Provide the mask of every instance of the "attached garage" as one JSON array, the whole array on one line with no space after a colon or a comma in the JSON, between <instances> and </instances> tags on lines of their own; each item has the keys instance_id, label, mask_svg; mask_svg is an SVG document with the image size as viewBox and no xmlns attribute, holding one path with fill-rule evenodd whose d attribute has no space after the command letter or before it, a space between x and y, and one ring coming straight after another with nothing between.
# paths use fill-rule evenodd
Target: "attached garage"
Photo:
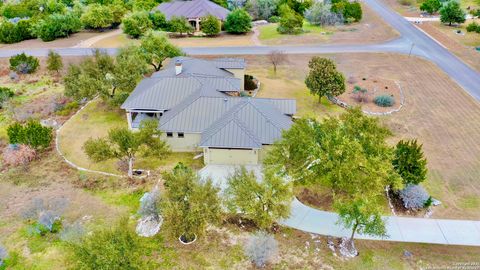
<instances>
[{"instance_id":1,"label":"attached garage","mask_svg":"<svg viewBox=\"0 0 480 270\"><path fill-rule=\"evenodd\" d=\"M204 163L207 164L237 165L254 165L258 164L258 159L259 149L250 149L218 148L204 148Z\"/></svg>"}]
</instances>

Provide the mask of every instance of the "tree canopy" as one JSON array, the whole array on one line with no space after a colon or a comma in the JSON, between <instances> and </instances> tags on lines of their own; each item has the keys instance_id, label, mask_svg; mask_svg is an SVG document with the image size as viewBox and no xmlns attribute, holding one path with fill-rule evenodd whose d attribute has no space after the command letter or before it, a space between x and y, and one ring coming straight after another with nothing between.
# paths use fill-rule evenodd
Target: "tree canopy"
<instances>
[{"instance_id":1,"label":"tree canopy","mask_svg":"<svg viewBox=\"0 0 480 270\"><path fill-rule=\"evenodd\" d=\"M155 71L159 71L161 69L163 61L168 58L179 56L183 54L181 50L177 47L169 42L169 41L163 33L154 31L149 31L141 40L140 48L145 57L146 62L154 67Z\"/></svg>"},{"instance_id":2,"label":"tree canopy","mask_svg":"<svg viewBox=\"0 0 480 270\"><path fill-rule=\"evenodd\" d=\"M305 85L309 88L311 93L318 96L320 100L324 96L337 96L345 92L345 78L343 74L337 70L335 63L331 60L327 58L323 58L316 56L310 60L308 65L310 69L305 80Z\"/></svg>"},{"instance_id":3,"label":"tree canopy","mask_svg":"<svg viewBox=\"0 0 480 270\"><path fill-rule=\"evenodd\" d=\"M398 174L401 176L405 185L411 184L418 185L426 179L427 171L426 165L427 163L422 150L422 145L418 145L417 140L408 140L406 141L402 140L397 143L394 153L394 157L392 161L393 166Z\"/></svg>"},{"instance_id":4,"label":"tree canopy","mask_svg":"<svg viewBox=\"0 0 480 270\"><path fill-rule=\"evenodd\" d=\"M125 16L122 21L122 28L124 32L128 35L133 38L138 38L148 31L148 30L152 29L153 25L152 21L149 18L149 13L146 11L136 11Z\"/></svg>"},{"instance_id":5,"label":"tree canopy","mask_svg":"<svg viewBox=\"0 0 480 270\"><path fill-rule=\"evenodd\" d=\"M82 15L80 19L85 28L95 29L99 29L106 28L112 25L114 18L113 13L110 7L102 5L96 3L94 4L88 5L85 11Z\"/></svg>"},{"instance_id":6,"label":"tree canopy","mask_svg":"<svg viewBox=\"0 0 480 270\"><path fill-rule=\"evenodd\" d=\"M238 8L229 13L224 24L225 29L228 33L237 34L243 34L251 31L252 25L252 19L248 13L243 9L238 9Z\"/></svg>"},{"instance_id":7,"label":"tree canopy","mask_svg":"<svg viewBox=\"0 0 480 270\"><path fill-rule=\"evenodd\" d=\"M463 10L458 2L454 0L451 0L443 5L439 12L440 14L440 21L443 23L448 23L451 27L452 23L464 23L466 19L466 14L464 10Z\"/></svg>"},{"instance_id":8,"label":"tree canopy","mask_svg":"<svg viewBox=\"0 0 480 270\"><path fill-rule=\"evenodd\" d=\"M221 22L214 16L209 14L209 15L203 18L201 24L201 28L202 32L208 36L214 36L219 34L221 30Z\"/></svg>"}]
</instances>

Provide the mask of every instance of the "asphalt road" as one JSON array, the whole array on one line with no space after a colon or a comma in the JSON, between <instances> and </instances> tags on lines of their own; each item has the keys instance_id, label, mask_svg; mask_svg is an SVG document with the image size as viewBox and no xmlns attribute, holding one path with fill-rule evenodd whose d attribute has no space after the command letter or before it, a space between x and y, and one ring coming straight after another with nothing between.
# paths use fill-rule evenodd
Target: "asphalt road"
<instances>
[{"instance_id":1,"label":"asphalt road","mask_svg":"<svg viewBox=\"0 0 480 270\"><path fill-rule=\"evenodd\" d=\"M298 46L254 46L232 47L198 47L182 48L186 53L192 55L232 55L255 54L266 54L273 50L280 50L290 54L342 53L369 52L393 52L405 54L411 53L420 57L425 58L433 62L445 72L467 92L476 99L480 101L480 74L465 64L446 49L441 46L401 16L382 3L378 0L362 0L367 4L383 18L388 23L400 33L401 37L395 40L379 44L365 45L320 45ZM48 53L48 49L43 49L25 48L27 49L3 50L0 49L0 57L8 57L23 52L36 56L46 56ZM76 56L91 55L94 49L90 48L60 48L62 49L54 49L63 56ZM102 49L110 54L115 54L117 49Z\"/></svg>"}]
</instances>

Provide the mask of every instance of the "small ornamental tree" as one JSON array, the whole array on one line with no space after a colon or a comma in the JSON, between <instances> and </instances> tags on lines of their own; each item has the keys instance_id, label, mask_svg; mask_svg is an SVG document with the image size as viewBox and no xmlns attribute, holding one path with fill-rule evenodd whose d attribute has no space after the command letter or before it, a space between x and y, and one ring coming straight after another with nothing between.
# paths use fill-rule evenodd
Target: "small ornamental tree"
<instances>
[{"instance_id":1,"label":"small ornamental tree","mask_svg":"<svg viewBox=\"0 0 480 270\"><path fill-rule=\"evenodd\" d=\"M322 96L336 96L340 95L345 92L345 77L341 72L337 71L335 63L332 60L315 56L310 61L308 65L310 69L305 81L306 86L309 88L311 93L318 96L320 101Z\"/></svg>"},{"instance_id":2,"label":"small ornamental tree","mask_svg":"<svg viewBox=\"0 0 480 270\"><path fill-rule=\"evenodd\" d=\"M28 56L24 53L22 53L11 57L9 60L10 64L10 69L12 70L23 74L27 74L34 73L37 69L39 65L39 59L32 56Z\"/></svg>"},{"instance_id":3,"label":"small ornamental tree","mask_svg":"<svg viewBox=\"0 0 480 270\"><path fill-rule=\"evenodd\" d=\"M466 19L466 14L464 10L463 10L458 2L454 0L451 0L443 5L439 12L440 14L440 20L442 23L446 23L450 26L454 23L464 23Z\"/></svg>"},{"instance_id":4,"label":"small ornamental tree","mask_svg":"<svg viewBox=\"0 0 480 270\"><path fill-rule=\"evenodd\" d=\"M9 88L5 87L0 87L0 109L3 108L4 104L11 98L14 96L14 92Z\"/></svg>"},{"instance_id":5,"label":"small ornamental tree","mask_svg":"<svg viewBox=\"0 0 480 270\"><path fill-rule=\"evenodd\" d=\"M166 192L162 199L162 211L164 218L164 223L169 234L173 238L179 237L182 242L190 242L203 235L208 224L219 222L221 209L218 193L219 189L214 187L211 180L200 180L195 172L181 163L178 163L172 171L164 174Z\"/></svg>"},{"instance_id":6,"label":"small ornamental tree","mask_svg":"<svg viewBox=\"0 0 480 270\"><path fill-rule=\"evenodd\" d=\"M303 17L290 8L288 5L285 4L280 7L280 11L281 15L278 28L277 29L278 32L282 34L298 34L302 32L303 31L302 26L303 28Z\"/></svg>"},{"instance_id":7,"label":"small ornamental tree","mask_svg":"<svg viewBox=\"0 0 480 270\"><path fill-rule=\"evenodd\" d=\"M247 257L259 268L263 268L269 263L271 263L278 254L278 244L273 235L269 234L264 231L259 231L254 234L250 236L248 240L244 249Z\"/></svg>"},{"instance_id":8,"label":"small ornamental tree","mask_svg":"<svg viewBox=\"0 0 480 270\"><path fill-rule=\"evenodd\" d=\"M426 180L427 170L426 166L427 162L422 151L422 145L417 143L417 140L406 140L408 141L401 140L396 145L394 153L394 157L392 161L393 166L396 171L402 178L405 185L410 184L417 185Z\"/></svg>"},{"instance_id":9,"label":"small ornamental tree","mask_svg":"<svg viewBox=\"0 0 480 270\"><path fill-rule=\"evenodd\" d=\"M195 30L185 17L172 16L168 23L170 32L178 33L179 35L183 35L184 33L189 34L193 33Z\"/></svg>"},{"instance_id":10,"label":"small ornamental tree","mask_svg":"<svg viewBox=\"0 0 480 270\"><path fill-rule=\"evenodd\" d=\"M150 12L149 15L149 19L151 20L153 27L154 30L161 30L166 29L168 28L168 24L165 15L161 12L157 10L153 12Z\"/></svg>"},{"instance_id":11,"label":"small ornamental tree","mask_svg":"<svg viewBox=\"0 0 480 270\"><path fill-rule=\"evenodd\" d=\"M85 28L92 29L103 29L111 26L114 20L113 13L109 6L102 5L95 3L87 6L84 13L81 16L81 21Z\"/></svg>"},{"instance_id":12,"label":"small ornamental tree","mask_svg":"<svg viewBox=\"0 0 480 270\"><path fill-rule=\"evenodd\" d=\"M250 32L252 27L252 19L248 13L243 9L236 9L231 12L228 15L224 24L225 29L228 33L237 34L242 34Z\"/></svg>"},{"instance_id":13,"label":"small ornamental tree","mask_svg":"<svg viewBox=\"0 0 480 270\"><path fill-rule=\"evenodd\" d=\"M47 61L47 69L50 71L54 71L58 73L63 67L62 57L59 54L52 50L50 50L48 54Z\"/></svg>"},{"instance_id":14,"label":"small ornamental tree","mask_svg":"<svg viewBox=\"0 0 480 270\"><path fill-rule=\"evenodd\" d=\"M426 12L430 14L434 14L435 13L442 7L442 2L441 4L440 0L427 0L421 4L420 9L421 10Z\"/></svg>"},{"instance_id":15,"label":"small ornamental tree","mask_svg":"<svg viewBox=\"0 0 480 270\"><path fill-rule=\"evenodd\" d=\"M159 265L149 258L148 254L152 251L152 247L143 239L135 234L133 230L129 226L127 218L122 218L119 223L114 226L94 231L77 243L71 243L69 246L73 256L73 261L76 269L133 269L137 270L144 269L160 269Z\"/></svg>"},{"instance_id":16,"label":"small ornamental tree","mask_svg":"<svg viewBox=\"0 0 480 270\"><path fill-rule=\"evenodd\" d=\"M272 50L268 55L268 57L273 66L274 74L276 74L277 70L277 66L282 63L287 61L287 56L283 51L277 50Z\"/></svg>"},{"instance_id":17,"label":"small ornamental tree","mask_svg":"<svg viewBox=\"0 0 480 270\"><path fill-rule=\"evenodd\" d=\"M291 184L280 176L276 175L271 171L265 171L263 179L257 179L255 174L242 167L241 169L237 169L234 173L228 180L228 186L225 192L227 209L233 214L240 213L240 215L254 222L260 228L265 229L269 229L277 219L289 217L290 211L290 204L293 197Z\"/></svg>"},{"instance_id":18,"label":"small ornamental tree","mask_svg":"<svg viewBox=\"0 0 480 270\"><path fill-rule=\"evenodd\" d=\"M141 40L140 48L143 53L148 64L152 65L154 67L155 71L159 71L161 69L163 61L168 58L172 58L183 54L181 50L177 47L169 42L165 35L160 32L153 31L149 31Z\"/></svg>"},{"instance_id":19,"label":"small ornamental tree","mask_svg":"<svg viewBox=\"0 0 480 270\"><path fill-rule=\"evenodd\" d=\"M22 144L27 145L37 150L44 149L49 147L53 138L52 129L51 127L45 127L41 125L39 121L34 120L30 120L25 124L21 124L16 122L7 127L7 132L9 139L9 144Z\"/></svg>"},{"instance_id":20,"label":"small ornamental tree","mask_svg":"<svg viewBox=\"0 0 480 270\"><path fill-rule=\"evenodd\" d=\"M161 132L157 128L158 122L154 120L144 120L140 125L140 130L137 132L132 131L127 128L114 128L110 130L107 137L95 139L89 138L83 146L83 150L92 161L99 162L115 158L121 160L126 160L128 163L128 176L133 178L133 167L135 158L139 154L144 157L152 157L163 158L169 151L169 147L164 141L160 139Z\"/></svg>"},{"instance_id":21,"label":"small ornamental tree","mask_svg":"<svg viewBox=\"0 0 480 270\"><path fill-rule=\"evenodd\" d=\"M141 36L153 27L152 21L149 18L149 13L146 11L138 11L130 14L124 17L122 21L122 26L123 32L133 38L138 38Z\"/></svg>"},{"instance_id":22,"label":"small ornamental tree","mask_svg":"<svg viewBox=\"0 0 480 270\"><path fill-rule=\"evenodd\" d=\"M216 17L212 15L207 15L209 16L204 17L201 22L201 29L204 34L208 36L214 36L219 34L221 30L221 22Z\"/></svg>"}]
</instances>

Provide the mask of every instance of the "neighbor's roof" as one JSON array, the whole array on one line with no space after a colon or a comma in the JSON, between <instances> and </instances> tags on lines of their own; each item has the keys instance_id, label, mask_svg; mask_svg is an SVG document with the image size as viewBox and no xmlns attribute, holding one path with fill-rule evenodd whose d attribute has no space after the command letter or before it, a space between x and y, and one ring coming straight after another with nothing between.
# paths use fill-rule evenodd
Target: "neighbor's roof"
<instances>
[{"instance_id":1,"label":"neighbor's roof","mask_svg":"<svg viewBox=\"0 0 480 270\"><path fill-rule=\"evenodd\" d=\"M206 16L210 14L216 17L221 20L225 20L230 11L227 9L208 0L189 0L185 1L181 0L175 0L168 2L164 2L155 8L160 11L169 19L173 16L182 16L188 19L199 18Z\"/></svg>"},{"instance_id":2,"label":"neighbor's roof","mask_svg":"<svg viewBox=\"0 0 480 270\"><path fill-rule=\"evenodd\" d=\"M192 95L174 109L165 113L160 120L159 128L163 131L168 132L179 132L202 133L200 147L207 147L257 148L263 144L272 144L276 139L280 138L282 130L287 129L291 126L292 122L290 117L275 104L279 104L272 99L268 99L232 97L207 97L199 95ZM290 107L295 105L295 100L285 100L285 103L290 103Z\"/></svg>"}]
</instances>

